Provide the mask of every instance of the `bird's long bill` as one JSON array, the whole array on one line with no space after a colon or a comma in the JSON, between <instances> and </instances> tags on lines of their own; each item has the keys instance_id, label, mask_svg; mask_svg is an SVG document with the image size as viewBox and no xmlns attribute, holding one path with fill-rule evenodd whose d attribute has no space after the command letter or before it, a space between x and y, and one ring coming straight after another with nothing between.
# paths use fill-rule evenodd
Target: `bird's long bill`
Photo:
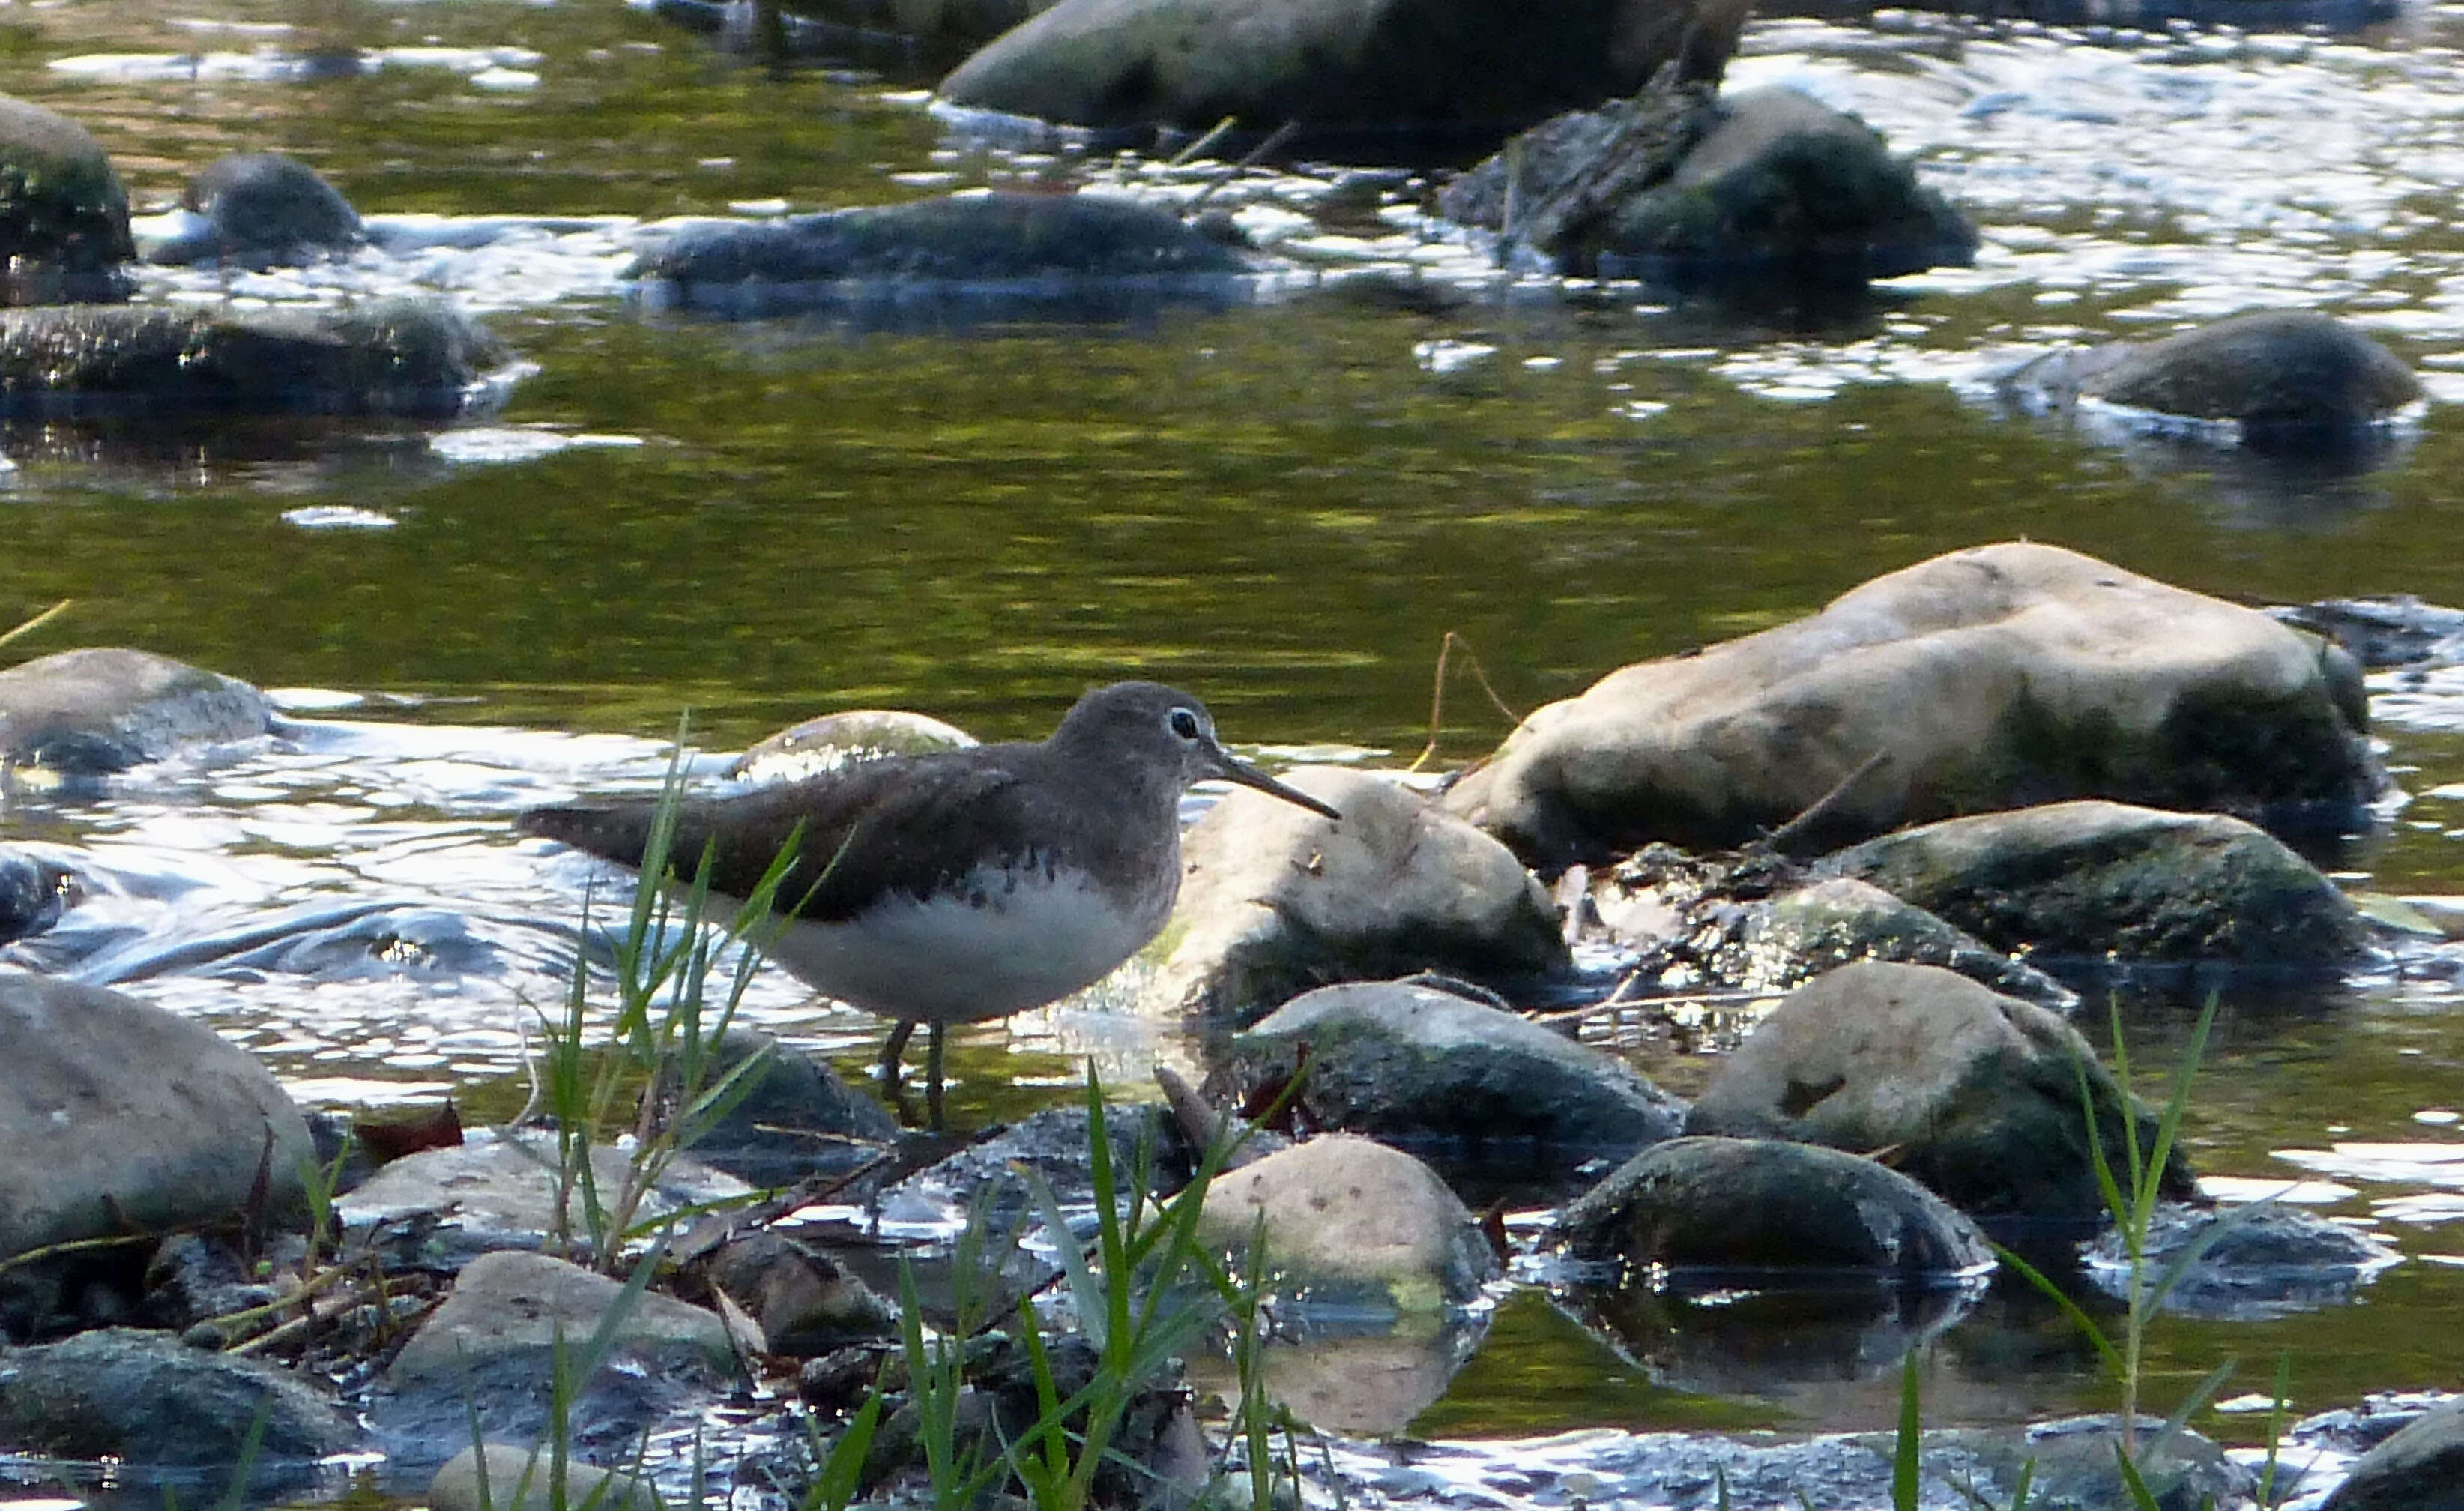
<instances>
[{"instance_id":1,"label":"bird's long bill","mask_svg":"<svg viewBox=\"0 0 2464 1511\"><path fill-rule=\"evenodd\" d=\"M1334 808L1281 781L1219 748L1215 751L1220 774L1232 782L1257 789L1309 810L1331 820L1339 820L1342 814Z\"/></svg>"}]
</instances>

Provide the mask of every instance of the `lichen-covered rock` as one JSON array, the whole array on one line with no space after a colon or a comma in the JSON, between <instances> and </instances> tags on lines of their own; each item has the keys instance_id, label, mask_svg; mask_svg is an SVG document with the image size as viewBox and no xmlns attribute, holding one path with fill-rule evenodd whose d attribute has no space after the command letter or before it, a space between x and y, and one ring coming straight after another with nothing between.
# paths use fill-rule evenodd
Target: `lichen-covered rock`
<instances>
[{"instance_id":1,"label":"lichen-covered rock","mask_svg":"<svg viewBox=\"0 0 2464 1511\"><path fill-rule=\"evenodd\" d=\"M1998 949L2032 952L2035 957L2145 962L2216 961L2281 967L2333 967L2368 948L2369 931L2352 901L2320 871L2261 829L2225 815L2171 812L2102 801L2078 801L1944 821L1885 835L1826 858L1823 869L1865 879L1975 934Z\"/></svg>"},{"instance_id":2,"label":"lichen-covered rock","mask_svg":"<svg viewBox=\"0 0 2464 1511\"><path fill-rule=\"evenodd\" d=\"M1474 1216L1433 1171L1408 1154L1356 1136L1331 1133L1218 1176L1207 1193L1199 1221L1199 1239L1225 1254L1244 1254L1263 1216L1267 1274L1277 1293L1298 1304L1423 1313L1470 1302L1500 1266Z\"/></svg>"},{"instance_id":3,"label":"lichen-covered rock","mask_svg":"<svg viewBox=\"0 0 2464 1511\"><path fill-rule=\"evenodd\" d=\"M1979 238L1973 226L1863 122L1782 86L1716 97L1658 91L1551 121L1528 133L1450 187L1441 206L1451 217L1494 229L1572 274L1639 276L1663 282L1729 284L1776 278L1847 285L1971 260Z\"/></svg>"},{"instance_id":4,"label":"lichen-covered rock","mask_svg":"<svg viewBox=\"0 0 2464 1511\"><path fill-rule=\"evenodd\" d=\"M275 714L265 695L244 682L149 653L121 648L88 648L54 654L0 671L0 766L37 768L68 778L100 777L170 756L190 745L244 740L268 733Z\"/></svg>"},{"instance_id":5,"label":"lichen-covered rock","mask_svg":"<svg viewBox=\"0 0 2464 1511\"><path fill-rule=\"evenodd\" d=\"M182 199L190 218L180 233L147 248L146 260L163 266L209 262L254 268L300 264L347 252L365 240L360 216L343 196L307 165L277 153L240 153L219 159L190 179Z\"/></svg>"},{"instance_id":6,"label":"lichen-covered rock","mask_svg":"<svg viewBox=\"0 0 2464 1511\"><path fill-rule=\"evenodd\" d=\"M1536 8L1480 0L1062 0L973 55L942 82L939 93L953 103L1092 127L1207 129L1230 116L1254 136L1292 122L1289 149L1339 154L1347 161L1408 160L1485 151L1512 132L1557 112L1637 91L1665 63L1689 79L1717 80L1749 8L1726 0L1616 0L1606 4Z\"/></svg>"},{"instance_id":7,"label":"lichen-covered rock","mask_svg":"<svg viewBox=\"0 0 2464 1511\"><path fill-rule=\"evenodd\" d=\"M260 1488L304 1478L319 1458L353 1447L360 1436L351 1419L293 1372L260 1362L187 1346L168 1333L111 1328L89 1331L61 1342L0 1353L0 1440L11 1450L81 1460L117 1459L142 1478L145 1471L176 1468L233 1471L242 1466L245 1449L251 1480ZM263 1434L251 1444L251 1435L261 1419Z\"/></svg>"},{"instance_id":8,"label":"lichen-covered rock","mask_svg":"<svg viewBox=\"0 0 2464 1511\"><path fill-rule=\"evenodd\" d=\"M1163 1009L1243 1021L1312 986L1438 969L1478 980L1535 976L1562 967L1568 953L1548 895L1507 849L1415 792L1378 776L1331 767L1286 772L1287 783L1337 808L1339 822L1258 793L1235 789L1182 837L1183 878L1174 914L1159 937L1160 966L1146 989L1149 1001Z\"/></svg>"},{"instance_id":9,"label":"lichen-covered rock","mask_svg":"<svg viewBox=\"0 0 2464 1511\"><path fill-rule=\"evenodd\" d=\"M2003 390L2037 403L2062 404L2082 397L2180 419L2235 422L2241 440L2261 446L2343 439L2385 422L2422 397L2421 383L2395 355L2349 324L2316 311L2285 310L2246 313L2146 343L2114 343L2081 351L2055 353L2003 376Z\"/></svg>"},{"instance_id":10,"label":"lichen-covered rock","mask_svg":"<svg viewBox=\"0 0 2464 1511\"><path fill-rule=\"evenodd\" d=\"M1221 1072L1232 1102L1244 1105L1263 1089L1287 1084L1305 1055L1308 1075L1296 1094L1312 1125L1364 1134L1397 1144L1468 1157L1520 1155L1535 1146L1576 1160L1607 1153L1618 1158L1679 1132L1684 1104L1650 1083L1617 1057L1495 1007L1409 980L1338 985L1310 991L1280 1007L1229 1045Z\"/></svg>"},{"instance_id":11,"label":"lichen-covered rock","mask_svg":"<svg viewBox=\"0 0 2464 1511\"><path fill-rule=\"evenodd\" d=\"M1803 867L1770 854L1749 853L1734 859L1693 855L1655 843L1594 878L1574 870L1560 879L1561 894L1581 883L1584 929L1595 928L1637 956L1628 972L1635 991L1784 990L1854 960L1881 960L1941 966L2013 996L2066 1011L2078 995L2038 969L1909 901L1854 878L1809 878Z\"/></svg>"},{"instance_id":12,"label":"lichen-covered rock","mask_svg":"<svg viewBox=\"0 0 2464 1511\"><path fill-rule=\"evenodd\" d=\"M2057 546L2008 543L1949 553L1862 585L1809 618L1682 656L1624 667L1574 699L1541 707L1446 795L1446 805L1545 867L1618 855L1655 838L1704 850L1744 843L1831 797L1821 837L1839 844L1937 818L2086 796L2286 821L2355 820L2387 780L2353 716L2348 656L2259 612L2162 584Z\"/></svg>"},{"instance_id":13,"label":"lichen-covered rock","mask_svg":"<svg viewBox=\"0 0 2464 1511\"><path fill-rule=\"evenodd\" d=\"M19 971L0 973L0 1259L79 1239L229 1219L248 1210L260 1178L273 1211L296 1211L300 1199L299 1169L315 1153L304 1119L271 1076L249 1055L198 1022L117 992Z\"/></svg>"},{"instance_id":14,"label":"lichen-covered rock","mask_svg":"<svg viewBox=\"0 0 2464 1511\"><path fill-rule=\"evenodd\" d=\"M1866 962L1840 967L1790 993L1729 1056L1688 1115L1688 1133L1791 1139L1862 1153L1888 1149L1892 1165L1971 1214L2087 1221L2103 1211L2079 1083L2083 1067L2100 1113L2095 1136L2118 1167L2125 1150L2121 1093L2083 1038L2055 1014L1938 967ZM2176 1147L2163 1181L2168 1194L2187 1198L2192 1187L2189 1167ZM2156 1119L2149 1113L2139 1120L2142 1139L2152 1142Z\"/></svg>"},{"instance_id":15,"label":"lichen-covered rock","mask_svg":"<svg viewBox=\"0 0 2464 1511\"><path fill-rule=\"evenodd\" d=\"M456 307L432 300L396 299L337 308L238 309L83 304L0 312L0 414L35 417L164 411L453 414L465 407L473 385L503 361L502 348Z\"/></svg>"},{"instance_id":16,"label":"lichen-covered rock","mask_svg":"<svg viewBox=\"0 0 2464 1511\"><path fill-rule=\"evenodd\" d=\"M1243 253L1154 206L1110 195L1000 192L956 195L900 205L850 209L771 221L700 224L690 228L637 260L628 277L685 284L793 283L922 279L994 280L1061 277L1116 278L1165 274L1238 275L1251 270Z\"/></svg>"},{"instance_id":17,"label":"lichen-covered rock","mask_svg":"<svg viewBox=\"0 0 2464 1511\"><path fill-rule=\"evenodd\" d=\"M1688 1137L1657 1144L1631 1159L1564 1211L1551 1241L1581 1258L1619 1261L1631 1267L1871 1271L1945 1282L1991 1266L1992 1250L1974 1223L1917 1182L1868 1159L1807 1144L1753 1139Z\"/></svg>"},{"instance_id":18,"label":"lichen-covered rock","mask_svg":"<svg viewBox=\"0 0 2464 1511\"><path fill-rule=\"evenodd\" d=\"M117 270L135 256L125 189L99 143L81 126L55 110L0 95L0 266L9 270L0 286L9 302L125 297L126 286Z\"/></svg>"}]
</instances>

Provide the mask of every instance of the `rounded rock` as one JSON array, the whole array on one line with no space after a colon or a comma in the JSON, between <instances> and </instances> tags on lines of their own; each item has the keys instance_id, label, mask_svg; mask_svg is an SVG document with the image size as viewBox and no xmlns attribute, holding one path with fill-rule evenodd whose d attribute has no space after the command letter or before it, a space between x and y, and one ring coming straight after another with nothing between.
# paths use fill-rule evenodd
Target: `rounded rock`
<instances>
[{"instance_id":1,"label":"rounded rock","mask_svg":"<svg viewBox=\"0 0 2464 1511\"><path fill-rule=\"evenodd\" d=\"M1410 1155L1363 1138L1334 1133L1282 1151L1218 1176L1207 1192L1199 1222L1199 1239L1227 1254L1245 1251L1262 1217L1268 1270L1279 1291L1305 1305L1378 1308L1410 1315L1470 1302L1499 1266L1473 1215L1435 1173Z\"/></svg>"}]
</instances>

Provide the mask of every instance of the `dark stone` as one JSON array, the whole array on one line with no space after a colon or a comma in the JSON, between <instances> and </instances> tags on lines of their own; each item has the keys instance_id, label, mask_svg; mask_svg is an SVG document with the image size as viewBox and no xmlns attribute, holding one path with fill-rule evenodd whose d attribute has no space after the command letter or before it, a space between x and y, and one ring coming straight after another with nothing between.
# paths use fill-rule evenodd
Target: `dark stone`
<instances>
[{"instance_id":1,"label":"dark stone","mask_svg":"<svg viewBox=\"0 0 2464 1511\"><path fill-rule=\"evenodd\" d=\"M2453 664L2464 660L2464 610L2428 604L2408 593L2378 598L2328 599L2306 605L2279 607L2268 611L2282 621L2333 640L2363 668L2379 669L2422 663Z\"/></svg>"},{"instance_id":2,"label":"dark stone","mask_svg":"<svg viewBox=\"0 0 2464 1511\"><path fill-rule=\"evenodd\" d=\"M2119 1091L2084 1039L2054 1013L1933 967L1864 963L1840 967L1790 993L1730 1055L1688 1115L1688 1133L1793 1139L1857 1152L1890 1149L1893 1166L1973 1215L2087 1221L2101 1215L2105 1207L2094 1171L2079 1078L2083 1068L2099 1110L2096 1137L2119 1167L2124 1136ZM2177 1198L2190 1195L2193 1176L2177 1145L2166 1171L2164 1189ZM2153 1113L2138 1118L2142 1139L2153 1142Z\"/></svg>"},{"instance_id":3,"label":"dark stone","mask_svg":"<svg viewBox=\"0 0 2464 1511\"><path fill-rule=\"evenodd\" d=\"M101 777L172 756L189 745L241 740L266 734L274 719L272 705L259 691L244 682L145 652L118 648L91 648L56 653L0 671L0 766L37 768L67 778Z\"/></svg>"},{"instance_id":4,"label":"dark stone","mask_svg":"<svg viewBox=\"0 0 2464 1511\"><path fill-rule=\"evenodd\" d=\"M1712 99L1706 91L1657 91L1537 126L1448 189L1441 206L1451 217L1495 229L1576 276L1639 276L1664 283L1727 285L1770 280L1848 285L1971 260L1979 238L1973 226L1861 122L1787 88L1768 88Z\"/></svg>"},{"instance_id":5,"label":"dark stone","mask_svg":"<svg viewBox=\"0 0 2464 1511\"><path fill-rule=\"evenodd\" d=\"M822 1250L776 1231L759 1231L726 1240L710 1254L696 1257L686 1270L691 1285L681 1291L690 1299L703 1291L723 1293L761 1328L769 1352L803 1357L820 1356L852 1344L894 1338L897 1328L897 1314L889 1304Z\"/></svg>"},{"instance_id":6,"label":"dark stone","mask_svg":"<svg viewBox=\"0 0 2464 1511\"><path fill-rule=\"evenodd\" d=\"M1159 209L1100 194L998 192L832 211L771 222L706 224L690 228L635 262L628 277L687 284L803 283L904 279L993 280L1050 278L1119 278L1155 275L1232 275L1251 271L1246 256Z\"/></svg>"},{"instance_id":7,"label":"dark stone","mask_svg":"<svg viewBox=\"0 0 2464 1511\"><path fill-rule=\"evenodd\" d=\"M2172 812L2101 801L2078 801L1950 820L1885 835L1827 858L1821 869L1864 879L1951 922L1999 949L2029 952L2041 961L2216 962L2333 969L2369 948L2370 933L2351 900L2320 871L2261 829L2224 815Z\"/></svg>"},{"instance_id":8,"label":"dark stone","mask_svg":"<svg viewBox=\"0 0 2464 1511\"><path fill-rule=\"evenodd\" d=\"M2321 1511L2464 1511L2464 1400L2430 1411L2371 1448L2355 1463L2348 1478L2328 1497Z\"/></svg>"},{"instance_id":9,"label":"dark stone","mask_svg":"<svg viewBox=\"0 0 2464 1511\"><path fill-rule=\"evenodd\" d=\"M748 1074L753 1085L727 1114L691 1145L694 1158L760 1187L784 1186L816 1175L837 1174L861 1165L900 1136L896 1122L876 1100L847 1085L828 1065L753 1031L733 1031L719 1048L712 1074L712 1084L757 1048L768 1046L768 1063Z\"/></svg>"},{"instance_id":10,"label":"dark stone","mask_svg":"<svg viewBox=\"0 0 2464 1511\"><path fill-rule=\"evenodd\" d=\"M75 878L61 869L19 849L0 849L0 943L11 942L46 931L59 920Z\"/></svg>"},{"instance_id":11,"label":"dark stone","mask_svg":"<svg viewBox=\"0 0 2464 1511\"><path fill-rule=\"evenodd\" d=\"M99 144L84 128L53 109L0 95L0 303L125 298L128 286L119 268L135 256L125 189Z\"/></svg>"},{"instance_id":12,"label":"dark stone","mask_svg":"<svg viewBox=\"0 0 2464 1511\"><path fill-rule=\"evenodd\" d=\"M159 264L211 262L257 268L298 264L347 252L365 241L360 216L339 191L304 164L275 153L248 153L224 156L192 178L183 196L184 208L206 218L208 227L151 248L146 260Z\"/></svg>"},{"instance_id":13,"label":"dark stone","mask_svg":"<svg viewBox=\"0 0 2464 1511\"><path fill-rule=\"evenodd\" d=\"M504 358L501 346L455 308L434 300L402 299L335 309L208 310L152 306L77 305L0 313L0 415L55 418L167 411L451 414L462 410L474 384Z\"/></svg>"},{"instance_id":14,"label":"dark stone","mask_svg":"<svg viewBox=\"0 0 2464 1511\"><path fill-rule=\"evenodd\" d=\"M1231 1099L1243 1102L1287 1082L1305 1054L1309 1074L1297 1096L1312 1125L1365 1134L1419 1152L1495 1156L1536 1146L1575 1158L1606 1154L1618 1158L1679 1132L1684 1104L1655 1087L1617 1057L1499 1008L1407 981L1338 985L1310 991L1287 1003L1231 1043L1222 1072Z\"/></svg>"},{"instance_id":15,"label":"dark stone","mask_svg":"<svg viewBox=\"0 0 2464 1511\"><path fill-rule=\"evenodd\" d=\"M239 1467L243 1446L261 1414L265 1429L252 1463L252 1478L260 1485L301 1478L317 1458L353 1447L360 1434L347 1417L295 1375L270 1365L187 1347L169 1334L113 1328L87 1332L62 1342L0 1353L0 1440L13 1449L78 1459L119 1458L132 1469Z\"/></svg>"},{"instance_id":16,"label":"dark stone","mask_svg":"<svg viewBox=\"0 0 2464 1511\"><path fill-rule=\"evenodd\" d=\"M2049 1511L2125 1511L2140 1504L2122 1478L2116 1462L2118 1418L2091 1416L2035 1423L2016 1428L1987 1428L1925 1433L1925 1442L1969 1455L2003 1485L2013 1484L2024 1468L2031 1475L2029 1504ZM2158 1441L2163 1422L2145 1416L2139 1418L2136 1465L2159 1511L2201 1511L2245 1504L2257 1487L2255 1474L2228 1458L2216 1443L2187 1429ZM1866 1439L1887 1452L1889 1440L1879 1435Z\"/></svg>"},{"instance_id":17,"label":"dark stone","mask_svg":"<svg viewBox=\"0 0 2464 1511\"><path fill-rule=\"evenodd\" d=\"M1815 1145L1767 1140L1690 1137L1660 1144L1633 1158L1569 1208L1558 1222L1552 1241L1581 1258L1620 1261L1631 1267L1876 1271L1905 1278L1951 1279L1992 1264L1992 1251L1972 1222L1916 1182L1873 1161Z\"/></svg>"},{"instance_id":18,"label":"dark stone","mask_svg":"<svg viewBox=\"0 0 2464 1511\"><path fill-rule=\"evenodd\" d=\"M1063 0L978 52L941 82L941 95L953 103L1098 128L1205 130L1233 117L1251 141L1293 122L1283 147L1354 162L1460 160L1486 151L1510 133L1567 109L1635 92L1670 62L1685 80L1717 80L1748 9L1725 0L1615 0L1604 4L1534 8L1489 0Z\"/></svg>"}]
</instances>

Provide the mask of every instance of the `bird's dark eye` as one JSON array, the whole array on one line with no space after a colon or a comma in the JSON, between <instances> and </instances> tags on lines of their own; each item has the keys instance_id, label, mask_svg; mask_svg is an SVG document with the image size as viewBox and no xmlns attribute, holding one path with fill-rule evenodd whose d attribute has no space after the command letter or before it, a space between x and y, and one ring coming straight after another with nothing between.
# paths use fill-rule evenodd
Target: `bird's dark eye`
<instances>
[{"instance_id":1,"label":"bird's dark eye","mask_svg":"<svg viewBox=\"0 0 2464 1511\"><path fill-rule=\"evenodd\" d=\"M1195 741L1199 737L1200 727L1198 718L1189 708L1174 708L1167 717L1167 724L1171 731L1182 740Z\"/></svg>"}]
</instances>

